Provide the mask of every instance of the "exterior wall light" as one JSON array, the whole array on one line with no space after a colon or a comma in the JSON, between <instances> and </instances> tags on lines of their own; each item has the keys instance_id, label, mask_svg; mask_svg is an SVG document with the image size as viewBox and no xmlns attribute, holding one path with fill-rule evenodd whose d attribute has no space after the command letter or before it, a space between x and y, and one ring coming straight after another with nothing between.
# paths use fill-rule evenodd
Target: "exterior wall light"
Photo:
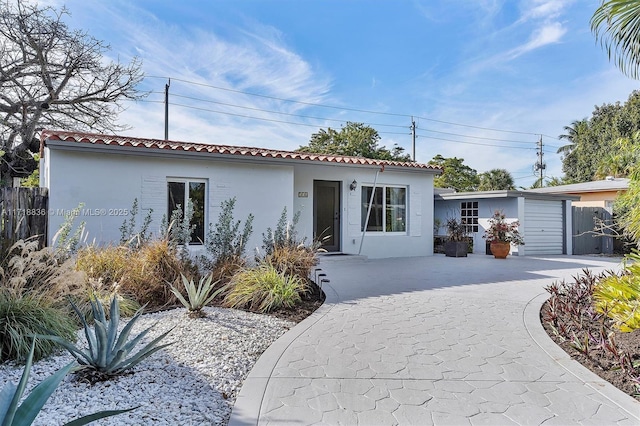
<instances>
[{"instance_id":1,"label":"exterior wall light","mask_svg":"<svg viewBox=\"0 0 640 426\"><path fill-rule=\"evenodd\" d=\"M350 189L351 191L355 191L357 187L357 181L354 179L352 183L350 185Z\"/></svg>"}]
</instances>

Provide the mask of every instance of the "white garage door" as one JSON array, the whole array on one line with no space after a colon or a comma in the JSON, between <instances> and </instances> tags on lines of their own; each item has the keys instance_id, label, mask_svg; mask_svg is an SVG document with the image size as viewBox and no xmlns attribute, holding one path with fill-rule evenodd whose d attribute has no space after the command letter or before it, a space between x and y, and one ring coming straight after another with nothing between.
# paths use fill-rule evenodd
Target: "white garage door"
<instances>
[{"instance_id":1,"label":"white garage door","mask_svg":"<svg viewBox=\"0 0 640 426\"><path fill-rule=\"evenodd\" d=\"M525 199L525 221L524 225L525 255L563 254L563 243L564 239L563 224L563 205L562 201L553 201L533 200Z\"/></svg>"}]
</instances>

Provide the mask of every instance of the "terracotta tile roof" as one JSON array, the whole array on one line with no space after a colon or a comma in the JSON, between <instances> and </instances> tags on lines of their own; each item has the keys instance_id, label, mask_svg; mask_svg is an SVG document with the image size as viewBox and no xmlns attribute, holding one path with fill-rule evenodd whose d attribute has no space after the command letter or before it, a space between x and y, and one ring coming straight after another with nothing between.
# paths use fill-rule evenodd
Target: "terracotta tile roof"
<instances>
[{"instance_id":1,"label":"terracotta tile roof","mask_svg":"<svg viewBox=\"0 0 640 426\"><path fill-rule=\"evenodd\" d=\"M419 169L442 170L437 166L420 163L370 159L359 157L320 154L275 150L259 148L171 141L120 136L51 130L44 130L41 134L41 144L45 144L49 140L56 140L91 145L107 145L117 147L130 147L144 149L156 149L165 150L199 152L215 154L280 159L300 160L358 165L387 166L393 166Z\"/></svg>"}]
</instances>

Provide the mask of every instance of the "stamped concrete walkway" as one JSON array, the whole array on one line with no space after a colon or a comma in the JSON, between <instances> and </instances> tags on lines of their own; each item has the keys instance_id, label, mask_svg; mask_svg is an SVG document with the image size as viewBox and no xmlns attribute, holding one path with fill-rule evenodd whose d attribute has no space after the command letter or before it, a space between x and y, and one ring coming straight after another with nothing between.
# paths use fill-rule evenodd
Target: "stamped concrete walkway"
<instances>
[{"instance_id":1,"label":"stamped concrete walkway","mask_svg":"<svg viewBox=\"0 0 640 426\"><path fill-rule=\"evenodd\" d=\"M414 424L419 425L569 425L573 424L614 425L640 425L640 404L573 361L550 340L539 323L539 308L547 297L543 287L560 278L568 279L585 267L595 271L618 267L618 260L594 257L563 256L542 258L519 257L497 260L485 255L472 255L467 258L436 257L374 260L345 256L325 256L320 265L330 282L324 286L328 299L318 311L284 335L263 354L244 383L233 410L230 425L279 425L283 424L374 425Z\"/></svg>"}]
</instances>

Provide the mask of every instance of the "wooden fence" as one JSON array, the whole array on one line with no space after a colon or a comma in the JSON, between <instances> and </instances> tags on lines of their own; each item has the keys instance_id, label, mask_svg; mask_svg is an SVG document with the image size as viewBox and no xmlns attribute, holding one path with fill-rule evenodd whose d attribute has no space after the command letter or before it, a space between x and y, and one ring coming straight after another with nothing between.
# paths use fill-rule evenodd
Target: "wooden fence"
<instances>
[{"instance_id":1,"label":"wooden fence","mask_svg":"<svg viewBox=\"0 0 640 426\"><path fill-rule=\"evenodd\" d=\"M607 223L611 223L611 214L606 209L598 207L572 207L572 217L573 255L592 254L613 254L614 239L610 236L593 233L595 224L594 218L599 218Z\"/></svg>"},{"instance_id":2,"label":"wooden fence","mask_svg":"<svg viewBox=\"0 0 640 426\"><path fill-rule=\"evenodd\" d=\"M47 188L0 188L0 231L1 245L5 247L20 239L24 239L32 237L38 238L41 246L45 246L47 239L48 205L48 192Z\"/></svg>"}]
</instances>

